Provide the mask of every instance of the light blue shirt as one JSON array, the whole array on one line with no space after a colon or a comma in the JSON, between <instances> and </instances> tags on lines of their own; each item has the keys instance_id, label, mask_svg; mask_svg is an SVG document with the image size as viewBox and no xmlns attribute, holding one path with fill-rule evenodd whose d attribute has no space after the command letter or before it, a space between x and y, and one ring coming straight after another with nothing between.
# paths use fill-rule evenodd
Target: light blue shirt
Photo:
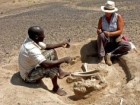
<instances>
[{"instance_id":1,"label":"light blue shirt","mask_svg":"<svg viewBox=\"0 0 140 105\"><path fill-rule=\"evenodd\" d=\"M102 16L102 31L107 31L112 32L117 30L117 26L118 14L117 13L113 13L109 24L107 20L106 21L106 16L104 16L106 15Z\"/></svg>"}]
</instances>

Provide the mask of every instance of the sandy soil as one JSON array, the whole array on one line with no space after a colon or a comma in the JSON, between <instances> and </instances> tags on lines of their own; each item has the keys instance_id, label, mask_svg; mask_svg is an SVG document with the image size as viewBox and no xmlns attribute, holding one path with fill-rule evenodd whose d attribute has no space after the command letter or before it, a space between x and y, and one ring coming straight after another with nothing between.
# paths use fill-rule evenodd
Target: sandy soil
<instances>
[{"instance_id":1,"label":"sandy soil","mask_svg":"<svg viewBox=\"0 0 140 105\"><path fill-rule=\"evenodd\" d=\"M73 85L66 83L66 78L58 81L65 90L67 91L68 95L64 97L61 97L51 92L52 85L49 79L43 79L42 83L36 84L27 84L22 81L19 76L18 69L17 61L18 57L19 46L22 42L18 42L18 44L13 47L13 46L8 47L4 49L10 49L10 52L3 50L3 46L0 45L1 50L0 55L1 59L0 65L1 63L0 72L1 72L0 79L0 105L68 105L121 105L120 102L123 98L123 105L139 105L140 101L139 99L140 97L140 82L139 78L134 79L134 80L127 84L126 80L126 76L122 67L118 63L114 63L113 67L109 70L110 75L106 78L109 84L107 88L101 91L97 91L92 93L91 97L84 99L78 99L75 97L72 89ZM70 3L64 6L70 7L79 11L81 10L86 11L90 11L94 10L98 12L99 11L98 6L99 4L95 6L92 2L87 3L83 1L81 4L79 0L0 0L0 19L4 19L6 15L7 16L12 14L19 9L23 10L31 6L39 6L39 4L48 4L54 2L58 2L62 3L68 2ZM133 13L139 13L137 9L137 5L139 4L139 1L131 2L122 1L118 0L118 4L120 4L121 13L122 13L125 19L125 24L126 22L124 33L128 34L131 39L136 45L139 49L140 44L138 43L139 39L140 31L139 22L137 19L137 15L139 16L139 14L136 14L133 17ZM62 57L66 55L77 57L81 56L87 52L82 52L82 48L87 47L87 44L92 40L86 40L82 37L79 37L81 33L83 36L82 30L85 28L83 23L82 25L83 27L77 31L78 35L78 39L74 39L72 35L73 41L72 46L69 50L67 49L57 49L59 57ZM72 72L77 71L81 71L81 65L84 63L78 59L75 64L71 65L62 65L63 69L68 70ZM98 59L90 57L88 61L92 60L92 64L90 68L92 69L97 67L96 60ZM130 14L126 14L123 10L130 10ZM6 45L8 43L5 39L1 41ZM124 4L124 2L129 4L121 7L121 3ZM91 34L94 31L87 30L86 32ZM131 21L126 17L130 15ZM107 68L109 67L103 64L103 67ZM11 40L17 40L15 37ZM133 36L132 33L136 34L136 36ZM87 5L93 6L89 8ZM88 35L87 38L92 36ZM92 15L90 13L86 15ZM3 29L2 25L0 29ZM74 29L78 27L71 28ZM137 62L140 62L138 59ZM86 19L83 21L87 21ZM139 71L137 74L139 75ZM87 0L90 1L92 0ZM23 41L23 36L22 39Z\"/></svg>"}]
</instances>

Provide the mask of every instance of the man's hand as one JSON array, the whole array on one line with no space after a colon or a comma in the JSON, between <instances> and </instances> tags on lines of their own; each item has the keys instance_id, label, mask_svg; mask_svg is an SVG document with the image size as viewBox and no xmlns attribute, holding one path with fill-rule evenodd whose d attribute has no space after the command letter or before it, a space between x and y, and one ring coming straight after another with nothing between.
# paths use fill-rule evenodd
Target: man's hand
<instances>
[{"instance_id":1,"label":"man's hand","mask_svg":"<svg viewBox=\"0 0 140 105\"><path fill-rule=\"evenodd\" d=\"M105 36L109 37L110 36L110 32L106 31L104 31Z\"/></svg>"},{"instance_id":2,"label":"man's hand","mask_svg":"<svg viewBox=\"0 0 140 105\"><path fill-rule=\"evenodd\" d=\"M65 63L71 63L72 62L72 58L70 57L66 57L64 58L63 58Z\"/></svg>"},{"instance_id":3,"label":"man's hand","mask_svg":"<svg viewBox=\"0 0 140 105\"><path fill-rule=\"evenodd\" d=\"M69 48L70 46L70 39L66 39L68 40L64 41L63 47L65 48Z\"/></svg>"}]
</instances>

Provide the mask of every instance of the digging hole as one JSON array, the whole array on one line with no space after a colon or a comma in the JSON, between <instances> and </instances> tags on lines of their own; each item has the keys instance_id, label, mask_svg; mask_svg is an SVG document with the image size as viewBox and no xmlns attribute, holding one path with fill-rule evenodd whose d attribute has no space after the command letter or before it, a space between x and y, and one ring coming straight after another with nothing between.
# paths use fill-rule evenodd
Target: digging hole
<instances>
[{"instance_id":1,"label":"digging hole","mask_svg":"<svg viewBox=\"0 0 140 105\"><path fill-rule=\"evenodd\" d=\"M121 65L117 62L115 61L112 66L109 66L105 64L98 64L97 51L97 49L96 40L93 40L89 41L89 39L86 45L85 43L87 42L82 43L82 42L77 44L77 43L72 45L71 48L72 49L61 49L58 51L58 55L59 55L62 57L66 55L68 55L73 57L77 57L81 58L79 59L73 64L67 65L68 64L63 64L62 67L65 71L76 72L82 72L82 65L85 63L89 64L88 65L88 70L95 70L99 67L108 72L107 75L105 72L101 74L103 75L107 83L107 86L104 88L103 89L90 92L88 97L81 97L79 96L77 97L74 92L74 83L67 83L66 80L68 78L63 79L59 81L60 85L62 85L65 91L68 93L67 96L63 97L59 97L63 102L71 104L75 104L82 105L91 104L95 102L101 101L101 99L107 100L106 99L107 96L111 96L113 94L117 94L127 82L127 78L125 72L124 72L125 67ZM77 50L81 49L80 50L80 51Z\"/></svg>"},{"instance_id":2,"label":"digging hole","mask_svg":"<svg viewBox=\"0 0 140 105\"><path fill-rule=\"evenodd\" d=\"M100 101L99 100L101 97L104 98L106 97L106 95L114 94L118 92L119 92L119 91L122 87L122 86L126 84L126 78L123 68L117 63L115 63L111 66L109 66L105 64L100 64L102 65L98 64L94 63L94 64L93 63L89 64L88 65L88 69L91 70L95 70L99 67L101 67L103 71L104 70L107 72L102 72L102 74L100 75L104 76L104 77L107 82L107 86L104 88L103 89L94 91L94 89L92 92L88 93L89 94L85 97L76 96L73 89L74 83L67 83L66 81L68 77L65 78L61 80L59 80L60 85L62 85L65 91L68 93L67 96L63 97L59 97L62 101L66 103L73 104L83 105L90 104L96 101ZM84 63L80 60L75 63L76 64L71 65L63 66L63 68L65 71L78 72L82 72L82 68L81 68L83 64ZM95 61L96 61L97 58L93 57L91 58L89 59L91 59Z\"/></svg>"}]
</instances>

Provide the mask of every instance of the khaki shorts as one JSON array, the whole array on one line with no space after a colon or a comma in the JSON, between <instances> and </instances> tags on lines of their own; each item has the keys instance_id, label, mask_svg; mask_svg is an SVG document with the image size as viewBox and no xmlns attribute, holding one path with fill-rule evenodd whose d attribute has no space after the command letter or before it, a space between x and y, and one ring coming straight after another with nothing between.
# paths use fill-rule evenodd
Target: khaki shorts
<instances>
[{"instance_id":1,"label":"khaki shorts","mask_svg":"<svg viewBox=\"0 0 140 105\"><path fill-rule=\"evenodd\" d=\"M36 82L40 80L45 77L50 77L51 79L58 75L58 69L60 68L56 67L48 68L47 69L40 66L38 66L32 70L31 71L28 76L25 80L27 82ZM54 50L46 50L48 51L44 51L43 54L47 60L53 60L57 59L57 57L55 53L54 54Z\"/></svg>"}]
</instances>

